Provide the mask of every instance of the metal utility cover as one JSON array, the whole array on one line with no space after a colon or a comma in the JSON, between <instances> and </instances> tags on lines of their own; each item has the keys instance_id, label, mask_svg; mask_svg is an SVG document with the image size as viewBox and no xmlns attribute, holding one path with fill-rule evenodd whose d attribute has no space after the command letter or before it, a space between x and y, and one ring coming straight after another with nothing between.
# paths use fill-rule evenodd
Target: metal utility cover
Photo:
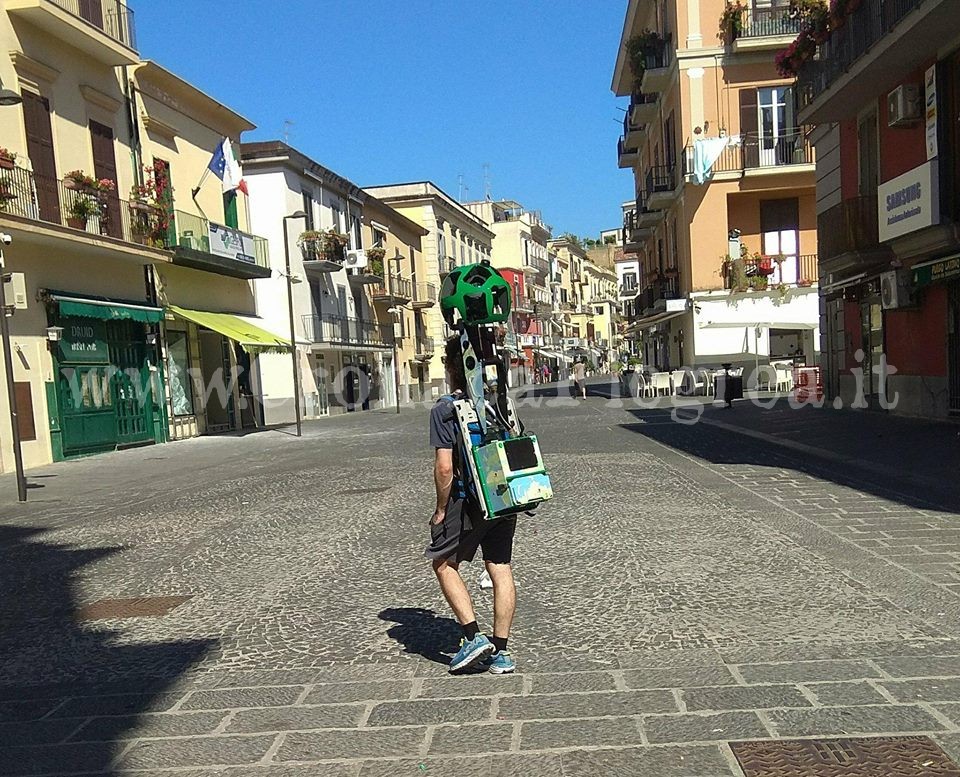
<instances>
[{"instance_id":1,"label":"metal utility cover","mask_svg":"<svg viewBox=\"0 0 960 777\"><path fill-rule=\"evenodd\" d=\"M168 596L164 597L149 597L118 599L106 599L97 601L80 608L75 618L80 621L87 621L105 619L118 619L148 617L160 617L166 615L185 602L192 598L191 596Z\"/></svg>"},{"instance_id":2,"label":"metal utility cover","mask_svg":"<svg viewBox=\"0 0 960 777\"><path fill-rule=\"evenodd\" d=\"M919 736L737 742L729 744L746 777L908 777L960 777L960 767L953 761L930 738Z\"/></svg>"}]
</instances>

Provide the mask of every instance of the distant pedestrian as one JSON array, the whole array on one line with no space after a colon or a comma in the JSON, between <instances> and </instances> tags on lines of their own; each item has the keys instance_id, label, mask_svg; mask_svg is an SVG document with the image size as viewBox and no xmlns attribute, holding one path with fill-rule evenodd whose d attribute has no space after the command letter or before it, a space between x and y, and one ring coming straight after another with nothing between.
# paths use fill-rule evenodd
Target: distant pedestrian
<instances>
[{"instance_id":1,"label":"distant pedestrian","mask_svg":"<svg viewBox=\"0 0 960 777\"><path fill-rule=\"evenodd\" d=\"M452 401L465 397L466 383L460 339L456 335L448 340L445 349L446 379L454 394L442 397L433 408L430 418L430 442L435 451L434 477L436 492L436 507L430 522L431 541L424 555L430 558L442 591L463 630L460 648L451 660L450 671L466 670L479 664L493 674L513 673L516 665L506 648L516 606L516 594L511 565L516 516L502 517L491 520L483 518L475 486L469 482L469 475L462 459L467 454ZM459 572L461 561L472 561L478 548L482 549L485 568L492 582L494 605L493 631L490 639L480 632L470 596Z\"/></svg>"},{"instance_id":2,"label":"distant pedestrian","mask_svg":"<svg viewBox=\"0 0 960 777\"><path fill-rule=\"evenodd\" d=\"M575 362L573 369L574 384L576 392L581 395L583 399L586 399L586 386L585 382L586 374L586 364L582 359Z\"/></svg>"},{"instance_id":3,"label":"distant pedestrian","mask_svg":"<svg viewBox=\"0 0 960 777\"><path fill-rule=\"evenodd\" d=\"M543 364L541 370L542 382L546 383L550 382L550 368L548 364Z\"/></svg>"}]
</instances>

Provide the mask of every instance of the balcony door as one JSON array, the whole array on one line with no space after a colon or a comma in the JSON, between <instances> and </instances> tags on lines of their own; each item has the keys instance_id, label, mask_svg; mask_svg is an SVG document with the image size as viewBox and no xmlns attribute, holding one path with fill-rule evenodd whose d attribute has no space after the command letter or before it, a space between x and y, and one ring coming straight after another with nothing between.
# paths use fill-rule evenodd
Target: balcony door
<instances>
[{"instance_id":1,"label":"balcony door","mask_svg":"<svg viewBox=\"0 0 960 777\"><path fill-rule=\"evenodd\" d=\"M23 89L23 111L28 154L33 169L40 220L61 224L62 220L51 122L49 101L44 97Z\"/></svg>"},{"instance_id":2,"label":"balcony door","mask_svg":"<svg viewBox=\"0 0 960 777\"><path fill-rule=\"evenodd\" d=\"M784 256L784 262L774 265L774 273L770 280L772 284L794 284L798 281L799 267L799 201L796 197L787 199L766 200L760 201L760 216L762 239L762 255L773 257Z\"/></svg>"},{"instance_id":3,"label":"balcony door","mask_svg":"<svg viewBox=\"0 0 960 777\"><path fill-rule=\"evenodd\" d=\"M78 0L78 8L80 17L87 21L99 29L104 30L103 12L101 4L101 0Z\"/></svg>"},{"instance_id":4,"label":"balcony door","mask_svg":"<svg viewBox=\"0 0 960 777\"><path fill-rule=\"evenodd\" d=\"M760 88L757 93L758 101L758 132L759 160L760 166L773 166L792 163L793 157L793 149L797 135L791 88L784 86Z\"/></svg>"},{"instance_id":5,"label":"balcony door","mask_svg":"<svg viewBox=\"0 0 960 777\"><path fill-rule=\"evenodd\" d=\"M93 153L94 169L94 174L97 180L108 179L114 183L114 190L102 194L104 205L104 215L101 219L101 233L116 238L122 238L121 212L117 182L118 182L113 130L107 126L91 120L89 128Z\"/></svg>"}]
</instances>

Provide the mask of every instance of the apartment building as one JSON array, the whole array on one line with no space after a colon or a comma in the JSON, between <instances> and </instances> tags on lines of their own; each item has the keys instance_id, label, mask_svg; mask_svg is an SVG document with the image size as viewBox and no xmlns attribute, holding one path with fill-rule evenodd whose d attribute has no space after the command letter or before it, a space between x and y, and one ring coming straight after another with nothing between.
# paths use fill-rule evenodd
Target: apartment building
<instances>
[{"instance_id":1,"label":"apartment building","mask_svg":"<svg viewBox=\"0 0 960 777\"><path fill-rule=\"evenodd\" d=\"M174 195L174 188L185 194L200 183L214 150L253 125L155 63L142 62L137 51L133 11L121 3L73 3L39 0L0 7L0 45L10 54L0 62L0 82L20 95L20 104L0 106L0 229L14 238L5 251L8 272L23 274L25 292L10 323L20 437L26 466L255 423L256 387L236 376L261 347L283 347L285 342L235 314L254 314L250 281L266 276L266 245L247 232L244 209L237 207L236 191L226 196L215 177L192 198ZM2 424L2 468L8 471L11 429ZM216 378L224 389L207 394L200 386Z\"/></svg>"},{"instance_id":2,"label":"apartment building","mask_svg":"<svg viewBox=\"0 0 960 777\"><path fill-rule=\"evenodd\" d=\"M292 361L284 354L264 355L259 373L265 401L265 420L269 423L287 422L294 417L293 396L300 402L304 418L373 409L390 400L394 384L393 323L378 319L371 289L382 289L386 281L383 274L385 253L371 261L364 252L363 216L367 196L360 187L282 141L244 143L241 152L250 199L252 224L271 241L272 277L257 286L257 309L272 328L290 330L288 288L292 290L295 338L297 343L300 387L295 389Z\"/></svg>"},{"instance_id":3,"label":"apartment building","mask_svg":"<svg viewBox=\"0 0 960 777\"><path fill-rule=\"evenodd\" d=\"M746 3L736 26L719 24L727 5L723 0L629 0L611 88L630 100L618 146L618 164L633 172L637 199L624 216L624 254L637 259L639 293L634 303L639 313L630 329L646 364L663 370L689 365L739 364L750 368L770 360L802 358L815 363L819 351L814 153L807 133L795 114L790 81L778 75L773 56L797 31L786 11L786 0L756 0Z\"/></svg>"},{"instance_id":4,"label":"apartment building","mask_svg":"<svg viewBox=\"0 0 960 777\"><path fill-rule=\"evenodd\" d=\"M824 379L827 399L848 406L889 409L893 412L934 417L960 414L960 91L960 31L955 0L864 0L847 6L845 18L830 23L814 58L801 64L796 85L800 121L816 126L818 224L823 324Z\"/></svg>"},{"instance_id":5,"label":"apartment building","mask_svg":"<svg viewBox=\"0 0 960 777\"><path fill-rule=\"evenodd\" d=\"M439 290L442 280L453 268L491 258L494 233L484 220L451 197L433 183L426 181L365 187L365 191L427 231L422 240L422 273L417 278L418 282L432 284ZM446 387L442 345L449 334L438 305L414 310L414 335L434 345L434 352L422 354L423 359L416 362L411 380L420 388L422 399L436 398Z\"/></svg>"}]
</instances>

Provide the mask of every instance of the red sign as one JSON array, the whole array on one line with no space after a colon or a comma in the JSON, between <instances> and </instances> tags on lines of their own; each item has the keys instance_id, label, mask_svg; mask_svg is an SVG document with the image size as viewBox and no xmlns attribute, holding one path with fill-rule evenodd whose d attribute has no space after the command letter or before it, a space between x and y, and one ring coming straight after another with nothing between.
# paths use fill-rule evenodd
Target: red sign
<instances>
[{"instance_id":1,"label":"red sign","mask_svg":"<svg viewBox=\"0 0 960 777\"><path fill-rule=\"evenodd\" d=\"M801 404L809 402L813 399L822 402L824 394L820 367L794 367L793 372L793 391L796 402Z\"/></svg>"}]
</instances>

